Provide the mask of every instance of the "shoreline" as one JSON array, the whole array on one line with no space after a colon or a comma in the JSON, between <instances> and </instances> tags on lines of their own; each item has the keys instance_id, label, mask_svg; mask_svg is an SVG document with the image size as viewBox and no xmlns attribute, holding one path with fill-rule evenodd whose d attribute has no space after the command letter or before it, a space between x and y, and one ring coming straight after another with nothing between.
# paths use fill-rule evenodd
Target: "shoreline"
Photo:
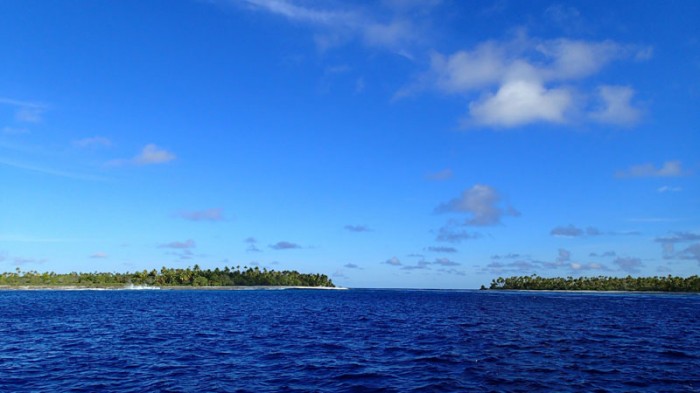
<instances>
[{"instance_id":1,"label":"shoreline","mask_svg":"<svg viewBox=\"0 0 700 393\"><path fill-rule=\"evenodd\" d=\"M620 294L694 294L700 294L700 292L694 291L644 291L622 290L561 290L541 289L543 290L535 289L488 289L480 291L487 292L531 292L538 293L536 292L559 293L597 293Z\"/></svg>"},{"instance_id":2,"label":"shoreline","mask_svg":"<svg viewBox=\"0 0 700 393\"><path fill-rule=\"evenodd\" d=\"M302 286L204 286L200 287L188 286L143 286L137 285L133 286L77 286L73 285L67 286L47 286L43 285L29 286L16 286L0 285L0 291L8 290L9 291L22 290L26 291L51 290L63 291L108 290L140 291L147 290L173 290L177 291L182 290L221 290L228 291L251 290L306 290L310 289L315 290L346 290L349 288L341 287L324 287Z\"/></svg>"}]
</instances>

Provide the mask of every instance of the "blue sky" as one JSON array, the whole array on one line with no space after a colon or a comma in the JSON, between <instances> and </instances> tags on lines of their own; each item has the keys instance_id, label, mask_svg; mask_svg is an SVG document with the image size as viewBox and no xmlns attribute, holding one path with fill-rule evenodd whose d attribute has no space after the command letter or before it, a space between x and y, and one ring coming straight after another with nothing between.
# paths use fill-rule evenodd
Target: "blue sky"
<instances>
[{"instance_id":1,"label":"blue sky","mask_svg":"<svg viewBox=\"0 0 700 393\"><path fill-rule=\"evenodd\" d=\"M477 288L498 276L538 274L544 276L697 274L700 270L700 5L695 1L660 2L442 1L387 0L374 2L263 0L50 2L13 0L0 3L0 180L0 270L77 271L128 271L199 265L206 268L241 265L326 273L338 284L355 287Z\"/></svg>"}]
</instances>

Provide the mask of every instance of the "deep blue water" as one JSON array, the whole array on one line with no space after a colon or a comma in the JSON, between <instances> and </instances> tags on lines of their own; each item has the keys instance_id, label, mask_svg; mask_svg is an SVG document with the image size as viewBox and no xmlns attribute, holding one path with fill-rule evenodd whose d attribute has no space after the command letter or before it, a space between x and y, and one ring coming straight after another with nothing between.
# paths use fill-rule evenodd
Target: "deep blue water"
<instances>
[{"instance_id":1,"label":"deep blue water","mask_svg":"<svg viewBox=\"0 0 700 393\"><path fill-rule=\"evenodd\" d=\"M446 392L475 391L527 392L540 391L577 392L700 391L700 295L532 293L510 292L374 290L322 291L307 290L261 291L0 291L0 392L57 391L96 392L109 391L232 392L297 391L302 392L377 391L388 392L429 391Z\"/></svg>"}]
</instances>

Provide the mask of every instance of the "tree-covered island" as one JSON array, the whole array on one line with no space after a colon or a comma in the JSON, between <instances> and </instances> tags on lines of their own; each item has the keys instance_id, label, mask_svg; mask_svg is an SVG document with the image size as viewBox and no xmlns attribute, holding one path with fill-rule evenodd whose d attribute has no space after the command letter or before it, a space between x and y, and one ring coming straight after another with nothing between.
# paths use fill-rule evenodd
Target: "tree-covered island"
<instances>
[{"instance_id":1,"label":"tree-covered island","mask_svg":"<svg viewBox=\"0 0 700 393\"><path fill-rule=\"evenodd\" d=\"M229 268L201 269L197 264L192 268L172 268L162 267L159 271L155 269L148 271L118 273L104 272L83 273L73 272L65 274L60 274L52 272L22 271L18 268L13 272L7 272L0 274L0 286L9 287L76 287L99 288L113 288L131 285L139 285L165 287L224 287L247 286L279 286L302 287L335 287L330 278L323 274L306 274L288 270L280 271L261 269L257 267L242 267Z\"/></svg>"},{"instance_id":2,"label":"tree-covered island","mask_svg":"<svg viewBox=\"0 0 700 393\"><path fill-rule=\"evenodd\" d=\"M671 276L651 277L610 277L606 276L588 277L544 278L537 275L517 276L493 279L488 289L492 290L550 290L573 291L638 291L661 292L700 292L700 277L695 275L684 278ZM486 291L487 287L482 285L481 289Z\"/></svg>"}]
</instances>

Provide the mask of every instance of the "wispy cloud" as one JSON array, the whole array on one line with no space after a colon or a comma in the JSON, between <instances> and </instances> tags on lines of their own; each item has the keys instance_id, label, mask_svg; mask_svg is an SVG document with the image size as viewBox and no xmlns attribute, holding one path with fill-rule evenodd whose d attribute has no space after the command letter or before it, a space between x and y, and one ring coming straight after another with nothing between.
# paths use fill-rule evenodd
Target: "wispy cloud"
<instances>
[{"instance_id":1,"label":"wispy cloud","mask_svg":"<svg viewBox=\"0 0 700 393\"><path fill-rule=\"evenodd\" d=\"M509 254L499 255L495 255L491 256L492 261L493 260L508 259L516 259L525 257L520 254L516 253L507 253Z\"/></svg>"},{"instance_id":2,"label":"wispy cloud","mask_svg":"<svg viewBox=\"0 0 700 393\"><path fill-rule=\"evenodd\" d=\"M615 177L622 178L658 177L676 177L683 176L685 172L680 161L675 160L673 161L668 161L664 163L659 167L649 163L632 166L625 170L618 171Z\"/></svg>"},{"instance_id":3,"label":"wispy cloud","mask_svg":"<svg viewBox=\"0 0 700 393\"><path fill-rule=\"evenodd\" d=\"M638 258L626 257L619 257L613 261L613 264L617 265L621 270L630 273L638 273L643 266L642 260Z\"/></svg>"},{"instance_id":4,"label":"wispy cloud","mask_svg":"<svg viewBox=\"0 0 700 393\"><path fill-rule=\"evenodd\" d=\"M679 255L680 259L686 259L693 260L697 261L700 266L700 243L695 243L691 245L690 245L684 249L683 249Z\"/></svg>"},{"instance_id":5,"label":"wispy cloud","mask_svg":"<svg viewBox=\"0 0 700 393\"><path fill-rule=\"evenodd\" d=\"M258 243L257 239L253 237L249 237L244 240L244 242L248 244L248 247L246 249L247 252L260 252L263 250L261 250L257 247L257 243Z\"/></svg>"},{"instance_id":6,"label":"wispy cloud","mask_svg":"<svg viewBox=\"0 0 700 393\"><path fill-rule=\"evenodd\" d=\"M139 154L130 159L119 159L110 161L106 164L109 166L115 166L136 165L140 166L162 164L167 163L176 159L176 154L159 147L154 144L145 145Z\"/></svg>"},{"instance_id":7,"label":"wispy cloud","mask_svg":"<svg viewBox=\"0 0 700 393\"><path fill-rule=\"evenodd\" d=\"M359 265L352 263L348 263L344 265L345 268L352 269L361 269Z\"/></svg>"},{"instance_id":8,"label":"wispy cloud","mask_svg":"<svg viewBox=\"0 0 700 393\"><path fill-rule=\"evenodd\" d=\"M435 240L439 242L455 243L456 244L463 242L461 241L477 239L482 237L481 233L475 232L471 232L461 229L461 225L454 221L451 221L439 229Z\"/></svg>"},{"instance_id":9,"label":"wispy cloud","mask_svg":"<svg viewBox=\"0 0 700 393\"><path fill-rule=\"evenodd\" d=\"M384 262L384 263L393 266L400 267L401 270L427 270L431 269L431 266L437 266L443 268L442 271L445 271L444 268L451 267L460 266L461 264L452 260L448 258L436 258L435 260L431 261L424 259L422 259L413 264L404 264L399 261L397 257L394 257Z\"/></svg>"},{"instance_id":10,"label":"wispy cloud","mask_svg":"<svg viewBox=\"0 0 700 393\"><path fill-rule=\"evenodd\" d=\"M108 138L101 136L95 136L93 137L89 137L73 141L73 146L80 148L85 148L83 149L89 148L108 147L112 146L112 141Z\"/></svg>"},{"instance_id":11,"label":"wispy cloud","mask_svg":"<svg viewBox=\"0 0 700 393\"><path fill-rule=\"evenodd\" d=\"M345 224L344 229L351 232L370 232L371 230L368 226L364 225L346 225Z\"/></svg>"},{"instance_id":12,"label":"wispy cloud","mask_svg":"<svg viewBox=\"0 0 700 393\"><path fill-rule=\"evenodd\" d=\"M178 213L179 217L189 221L220 221L224 220L223 209L219 208L209 208L211 209L188 211L183 211Z\"/></svg>"},{"instance_id":13,"label":"wispy cloud","mask_svg":"<svg viewBox=\"0 0 700 393\"><path fill-rule=\"evenodd\" d=\"M569 264L569 268L573 270L574 271L593 271L591 270L605 271L609 270L606 266L599 263L581 263L573 262Z\"/></svg>"},{"instance_id":14,"label":"wispy cloud","mask_svg":"<svg viewBox=\"0 0 700 393\"><path fill-rule=\"evenodd\" d=\"M3 165L32 172L72 179L91 181L105 181L106 179L100 176L77 172L61 170L40 165L29 164L22 162L4 159L0 158L0 165Z\"/></svg>"},{"instance_id":15,"label":"wispy cloud","mask_svg":"<svg viewBox=\"0 0 700 393\"><path fill-rule=\"evenodd\" d=\"M493 261L489 262L486 266L480 269L480 273L498 274L496 275L507 274L523 274L532 272L542 266L537 262L523 259L519 259L511 262Z\"/></svg>"},{"instance_id":16,"label":"wispy cloud","mask_svg":"<svg viewBox=\"0 0 700 393\"><path fill-rule=\"evenodd\" d=\"M601 234L600 230L594 227L580 228L570 224L571 225L565 226L559 226L554 228L550 231L550 235L554 236L563 237L574 237L593 236L597 236Z\"/></svg>"},{"instance_id":17,"label":"wispy cloud","mask_svg":"<svg viewBox=\"0 0 700 393\"><path fill-rule=\"evenodd\" d=\"M47 259L43 258L30 258L20 257L16 257L12 259L13 264L17 266L28 265L32 265L43 264L47 262Z\"/></svg>"},{"instance_id":18,"label":"wispy cloud","mask_svg":"<svg viewBox=\"0 0 700 393\"><path fill-rule=\"evenodd\" d=\"M611 269L602 263L594 262L583 262L574 259L571 251L564 249L558 249L556 257L552 260L537 260L530 257L518 254L509 254L505 256L494 256L488 264L480 269L480 273L499 274L509 274L526 275L543 271L567 271L572 274L576 274L588 271L610 271Z\"/></svg>"},{"instance_id":19,"label":"wispy cloud","mask_svg":"<svg viewBox=\"0 0 700 393\"><path fill-rule=\"evenodd\" d=\"M500 207L501 196L495 189L487 185L478 184L464 191L461 196L453 199L438 206L435 210L436 213L466 213L472 216L464 222L465 225L476 226L488 226L500 224L503 216L519 216L519 212L511 207Z\"/></svg>"},{"instance_id":20,"label":"wispy cloud","mask_svg":"<svg viewBox=\"0 0 700 393\"><path fill-rule=\"evenodd\" d=\"M451 169L447 168L439 171L430 173L426 175L427 180L438 181L443 181L451 179L453 176L453 172Z\"/></svg>"},{"instance_id":21,"label":"wispy cloud","mask_svg":"<svg viewBox=\"0 0 700 393\"><path fill-rule=\"evenodd\" d=\"M402 264L400 260L396 257L393 257L383 262L385 264L387 264L393 266L401 266Z\"/></svg>"},{"instance_id":22,"label":"wispy cloud","mask_svg":"<svg viewBox=\"0 0 700 393\"><path fill-rule=\"evenodd\" d=\"M660 193L666 193L681 192L683 189L681 187L663 186L661 187L660 187L656 190Z\"/></svg>"},{"instance_id":23,"label":"wispy cloud","mask_svg":"<svg viewBox=\"0 0 700 393\"><path fill-rule=\"evenodd\" d=\"M412 265L405 265L401 266L401 270L415 270L430 269L430 267L431 263L427 261L423 260L419 260L416 264Z\"/></svg>"},{"instance_id":24,"label":"wispy cloud","mask_svg":"<svg viewBox=\"0 0 700 393\"><path fill-rule=\"evenodd\" d=\"M5 135L17 135L28 134L29 132L30 131L26 128L22 127L14 127L7 126L3 127L0 133L4 134Z\"/></svg>"},{"instance_id":25,"label":"wispy cloud","mask_svg":"<svg viewBox=\"0 0 700 393\"><path fill-rule=\"evenodd\" d=\"M437 258L432 263L436 265L445 266L457 266L462 265L459 263L454 261L447 258Z\"/></svg>"},{"instance_id":26,"label":"wispy cloud","mask_svg":"<svg viewBox=\"0 0 700 393\"><path fill-rule=\"evenodd\" d=\"M603 258L610 257L616 257L617 255L615 251L606 251L599 254L599 253L592 252L588 255L591 257L599 257Z\"/></svg>"},{"instance_id":27,"label":"wispy cloud","mask_svg":"<svg viewBox=\"0 0 700 393\"><path fill-rule=\"evenodd\" d=\"M108 258L108 254L104 252L96 252L90 255L91 260L92 259L104 259Z\"/></svg>"},{"instance_id":28,"label":"wispy cloud","mask_svg":"<svg viewBox=\"0 0 700 393\"><path fill-rule=\"evenodd\" d=\"M675 259L696 260L700 265L700 235L692 232L674 232L668 236L662 237L658 237L654 240L662 245L663 259ZM679 244L689 244L680 250L677 249Z\"/></svg>"},{"instance_id":29,"label":"wispy cloud","mask_svg":"<svg viewBox=\"0 0 700 393\"><path fill-rule=\"evenodd\" d=\"M196 244L194 240L190 239L189 239L185 241L175 241L168 243L162 244L158 247L162 248L181 249L188 249L195 248Z\"/></svg>"},{"instance_id":30,"label":"wispy cloud","mask_svg":"<svg viewBox=\"0 0 700 393\"><path fill-rule=\"evenodd\" d=\"M638 122L641 117L641 111L633 106L631 102L635 93L633 89L626 86L600 86L597 90L599 101L598 108L593 110L590 114L591 119L598 122L619 125L632 125Z\"/></svg>"},{"instance_id":31,"label":"wispy cloud","mask_svg":"<svg viewBox=\"0 0 700 393\"><path fill-rule=\"evenodd\" d=\"M419 27L404 13L396 12L390 8L376 13L369 12L365 10L370 4L363 8L358 7L345 3L340 7L333 8L331 3L305 4L284 0L236 0L229 3L245 4L253 10L266 12L283 17L290 21L312 28L315 33L315 41L320 50L325 50L352 41L358 41L370 47L382 47L404 55L410 57L409 51L411 44L422 40Z\"/></svg>"},{"instance_id":32,"label":"wispy cloud","mask_svg":"<svg viewBox=\"0 0 700 393\"><path fill-rule=\"evenodd\" d=\"M431 246L426 248L427 251L441 253L455 253L459 250L453 247L441 246Z\"/></svg>"},{"instance_id":33,"label":"wispy cloud","mask_svg":"<svg viewBox=\"0 0 700 393\"><path fill-rule=\"evenodd\" d=\"M188 260L193 259L195 255L193 251L196 247L195 240L189 239L185 241L175 241L159 245L158 248L164 248L172 250L166 253L169 255L173 255L177 257L182 260Z\"/></svg>"},{"instance_id":34,"label":"wispy cloud","mask_svg":"<svg viewBox=\"0 0 700 393\"><path fill-rule=\"evenodd\" d=\"M48 109L47 105L35 102L25 101L8 98L4 97L0 97L0 105L7 105L15 108L15 120L24 123L38 123L42 121L43 113Z\"/></svg>"},{"instance_id":35,"label":"wispy cloud","mask_svg":"<svg viewBox=\"0 0 700 393\"><path fill-rule=\"evenodd\" d=\"M283 250L298 249L303 248L299 245L288 241L280 241L276 243L268 246L271 247L269 248L276 250Z\"/></svg>"}]
</instances>

